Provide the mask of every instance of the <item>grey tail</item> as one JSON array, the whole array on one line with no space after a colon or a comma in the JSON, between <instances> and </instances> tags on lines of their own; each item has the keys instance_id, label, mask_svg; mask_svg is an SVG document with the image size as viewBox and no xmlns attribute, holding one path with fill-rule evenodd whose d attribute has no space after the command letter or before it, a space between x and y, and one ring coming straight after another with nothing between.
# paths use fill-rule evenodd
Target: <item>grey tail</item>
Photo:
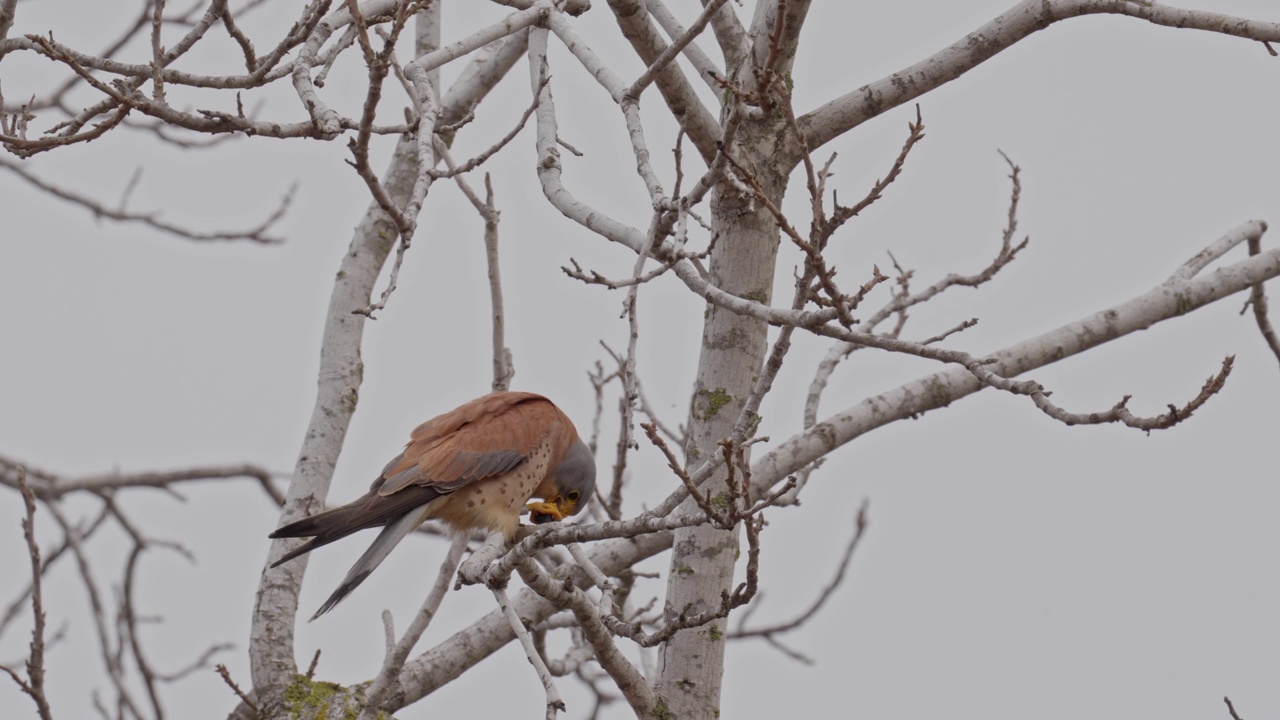
<instances>
[{"instance_id":1,"label":"grey tail","mask_svg":"<svg viewBox=\"0 0 1280 720\"><path fill-rule=\"evenodd\" d=\"M311 539L289 552L271 565L276 567L292 559L366 528L386 526L409 514L419 513L427 503L442 495L439 490L430 486L411 486L386 497L379 495L376 487L369 493L345 505L303 518L275 530L268 536L273 539L284 538L307 537Z\"/></svg>"},{"instance_id":2,"label":"grey tail","mask_svg":"<svg viewBox=\"0 0 1280 720\"><path fill-rule=\"evenodd\" d=\"M364 581L402 539L412 532L427 518L427 507L419 507L388 522L369 547L351 568L342 582L310 619L312 621L331 610Z\"/></svg>"},{"instance_id":3,"label":"grey tail","mask_svg":"<svg viewBox=\"0 0 1280 720\"><path fill-rule=\"evenodd\" d=\"M275 567L317 548L329 544L360 530L373 526L361 517L361 508L350 505L332 509L313 516L304 518L274 531L268 537L272 538L311 537L311 539L289 552L270 566Z\"/></svg>"}]
</instances>

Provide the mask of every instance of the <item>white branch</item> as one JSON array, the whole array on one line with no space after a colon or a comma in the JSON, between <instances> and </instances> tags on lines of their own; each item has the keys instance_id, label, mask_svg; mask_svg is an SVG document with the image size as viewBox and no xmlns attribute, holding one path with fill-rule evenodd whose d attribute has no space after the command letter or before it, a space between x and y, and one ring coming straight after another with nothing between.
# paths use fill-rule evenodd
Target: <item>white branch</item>
<instances>
[{"instance_id":1,"label":"white branch","mask_svg":"<svg viewBox=\"0 0 1280 720\"><path fill-rule=\"evenodd\" d=\"M511 15L460 40L414 60L411 64L417 65L426 70L432 70L533 25L542 22L551 12L552 6L549 0L538 0L531 7Z\"/></svg>"},{"instance_id":2,"label":"white branch","mask_svg":"<svg viewBox=\"0 0 1280 720\"><path fill-rule=\"evenodd\" d=\"M644 236L642 232L618 221L577 200L563 185L559 151L556 145L557 125L554 102L549 84L543 82L546 72L547 30L533 27L530 31L528 48L530 64L531 86L535 92L540 92L536 113L536 147L538 155L537 173L544 194L554 207L567 217L602 236L625 245L639 254L643 246Z\"/></svg>"},{"instance_id":3,"label":"white branch","mask_svg":"<svg viewBox=\"0 0 1280 720\"><path fill-rule=\"evenodd\" d=\"M811 149L815 149L862 123L959 77L978 65L1030 35L1064 19L1095 14L1119 14L1146 20L1156 25L1204 30L1265 42L1280 42L1280 23L1261 22L1214 12L1178 9L1154 2L1137 2L1125 0L1024 0L951 45L921 61L833 100L800 118L800 126L807 138Z\"/></svg>"},{"instance_id":4,"label":"white branch","mask_svg":"<svg viewBox=\"0 0 1280 720\"><path fill-rule=\"evenodd\" d=\"M1187 313L1280 275L1280 248L1276 248L1195 279L1180 278L1181 270L1163 284L1129 301L990 354L990 371L1010 378L1072 356L1166 320ZM945 406L987 387L964 368L950 368L918 379L897 388L865 399L792 437L756 461L752 466L753 480L761 491L850 441L874 429ZM1233 229L1226 237L1242 239L1260 236L1267 225L1255 220ZM1221 240L1209 247L1221 246Z\"/></svg>"},{"instance_id":5,"label":"white branch","mask_svg":"<svg viewBox=\"0 0 1280 720\"><path fill-rule=\"evenodd\" d=\"M673 36L673 41L649 66L646 70L626 91L627 96L638 98L643 91L667 65L674 61L675 57L691 45L693 41L706 27L712 15L724 5L727 0L710 0L689 28ZM648 8L657 19L659 14L651 4ZM703 74L702 68L698 68L699 74ZM666 11L664 6L661 10Z\"/></svg>"},{"instance_id":6,"label":"white branch","mask_svg":"<svg viewBox=\"0 0 1280 720\"><path fill-rule=\"evenodd\" d=\"M395 642L390 613L384 610L384 620L388 633L388 645L382 669L368 690L368 701L358 720L371 720L382 715L382 705L389 690L393 686L408 656L436 614L456 570L467 543L466 535L455 535L445 558L442 562L436 581L419 611L399 642Z\"/></svg>"},{"instance_id":7,"label":"white branch","mask_svg":"<svg viewBox=\"0 0 1280 720\"><path fill-rule=\"evenodd\" d=\"M636 169L649 191L651 204L656 208L662 206L665 200L665 192L652 167L639 114L638 100L623 83L586 44L575 32L562 14L554 12L549 19L548 26L584 66L610 94L622 109L636 162Z\"/></svg>"},{"instance_id":8,"label":"white branch","mask_svg":"<svg viewBox=\"0 0 1280 720\"><path fill-rule=\"evenodd\" d=\"M546 720L554 720L558 711L565 711L565 706L547 666L536 649L522 619L515 609L504 588L494 587L492 591L506 619L522 645L528 659L537 673L546 693Z\"/></svg>"},{"instance_id":9,"label":"white branch","mask_svg":"<svg viewBox=\"0 0 1280 720\"><path fill-rule=\"evenodd\" d=\"M698 75L718 97L722 90L712 78L716 76L725 76L724 70L716 66L714 62L703 52L696 42L691 41L683 48L683 53L697 71ZM686 34L687 30L679 22L661 0L646 0L646 8L672 40Z\"/></svg>"}]
</instances>

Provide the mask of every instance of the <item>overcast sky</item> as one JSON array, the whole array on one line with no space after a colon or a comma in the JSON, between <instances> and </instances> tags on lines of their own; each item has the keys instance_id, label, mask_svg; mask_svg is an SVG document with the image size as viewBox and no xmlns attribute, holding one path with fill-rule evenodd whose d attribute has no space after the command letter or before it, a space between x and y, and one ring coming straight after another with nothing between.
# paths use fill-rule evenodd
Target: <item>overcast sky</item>
<instances>
[{"instance_id":1,"label":"overcast sky","mask_svg":"<svg viewBox=\"0 0 1280 720\"><path fill-rule=\"evenodd\" d=\"M1237 365L1225 389L1187 423L1149 435L1119 427L1061 427L1023 399L987 392L865 436L836 452L805 491L802 506L769 513L758 622L790 618L827 582L864 497L873 523L846 582L825 611L786 641L817 662L805 667L759 642L730 645L722 717L774 717L793 714L891 718L1225 718L1224 693L1247 719L1280 716L1280 487L1276 457L1280 368L1237 296L1032 374L1072 411L1100 411L1132 393L1131 409L1148 416L1189 400L1229 353ZM131 205L201 229L252 226L297 182L297 199L279 228L282 246L189 243L136 226L98 222L0 172L0 454L64 475L248 462L290 472L314 401L320 335L333 276L368 199L342 138L335 142L236 140L203 152L179 152L121 132L27 162L40 176L114 202L136 166L146 168ZM1031 247L986 288L956 290L915 314L907 334L922 339L976 316L980 325L946 342L974 353L997 349L1144 293L1225 231L1250 218L1280 223L1280 62L1257 43L1110 16L1070 20L1032 37L919 101L928 132L890 193L836 237L831 251L847 285L895 255L923 286L948 273L980 270L997 250L1010 190L1000 148L1024 168L1021 225ZM366 328L361 399L331 490L338 503L360 494L417 423L489 390L488 304L480 220L452 185L437 183L389 307ZM547 393L587 432L594 400L584 372L627 339L620 294L570 281L559 270L570 258L610 276L628 275L635 257L566 220L543 201L535 174L531 127L489 163L502 216L503 269L517 388ZM143 636L155 666L176 669L217 641L237 644L218 658L248 687L247 636L254 593L278 515L253 482L233 480L183 486L184 502L162 492L132 490L121 499L150 536L181 540L199 557L196 566L158 550L143 561L140 612L166 617ZM1010 1L814 4L794 73L800 111L920 60L1012 5ZM318 678L349 684L375 675L384 651L379 611L389 607L402 627L427 591L446 546L435 539L411 539L337 611L299 629L300 663L322 647ZM643 228L649 209L618 112L592 80L553 39L552 72L562 138L587 154L565 158L565 183L583 200ZM667 423L685 421L704 306L672 277L642 288L639 374ZM64 560L46 582L50 624L68 631L47 659L54 712L58 718L92 717L89 690L106 690L79 578ZM399 717L537 717L544 694L514 644ZM891 165L915 110L902 106L830 144L840 196L857 198ZM126 25L105 2L20 3L15 34L54 31L61 42L92 50ZM828 413L937 369L927 362L867 352L856 355L833 378L822 407ZM798 431L805 390L829 341L801 337L764 411L763 433L779 441ZM529 101L527 71L518 66L457 140L453 154L467 157L499 137ZM235 699L212 671L203 671L165 694L172 717L222 717ZM27 575L16 493L0 493L0 602L8 603ZM365 545L363 536L316 553L302 589L304 617L326 597ZM583 36L627 79L640 74L603 1L578 22ZM431 646L494 606L483 588L452 592L422 644ZM0 82L8 100L45 92L56 68L44 61L10 54L0 65ZM629 510L664 497L676 484L646 444L630 480ZM651 150L669 188L674 130L653 90L642 101ZM335 70L325 91L351 115L366 73L354 54ZM92 540L100 583L116 582L128 543L118 532ZM446 38L477 28L506 9L446 3ZM183 69L233 67L239 51L215 35ZM1280 22L1274 1L1198 2L1199 7ZM266 97L265 115L293 122L305 117L288 87ZM277 3L257 19L260 47L290 22L291 3ZM27 717L33 706L7 682L0 682L4 717ZM24 656L26 625L0 640L0 663ZM783 253L774 298L790 299L795 252ZM566 680L569 719L585 716L591 704ZM191 106L232 109L230 97L199 95ZM803 222L804 199L794 191L788 205ZM39 516L39 537L52 541L51 519ZM603 448L613 448L617 423L606 423ZM644 567L666 574L665 557ZM401 95L385 111L398 118Z\"/></svg>"}]
</instances>

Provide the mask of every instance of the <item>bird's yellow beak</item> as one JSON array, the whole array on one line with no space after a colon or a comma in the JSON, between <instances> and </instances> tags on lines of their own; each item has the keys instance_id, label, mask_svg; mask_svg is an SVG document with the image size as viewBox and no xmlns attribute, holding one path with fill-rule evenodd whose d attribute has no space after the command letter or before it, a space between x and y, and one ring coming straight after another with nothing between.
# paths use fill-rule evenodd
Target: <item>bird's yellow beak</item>
<instances>
[{"instance_id":1,"label":"bird's yellow beak","mask_svg":"<svg viewBox=\"0 0 1280 720\"><path fill-rule=\"evenodd\" d=\"M529 514L530 521L534 524L541 524L549 522L556 522L562 520L563 516L553 498L552 501L544 502L537 502L529 503L527 507Z\"/></svg>"},{"instance_id":2,"label":"bird's yellow beak","mask_svg":"<svg viewBox=\"0 0 1280 720\"><path fill-rule=\"evenodd\" d=\"M543 502L529 503L527 507L531 522L537 524L560 521L576 512L577 502L563 496L557 495Z\"/></svg>"}]
</instances>

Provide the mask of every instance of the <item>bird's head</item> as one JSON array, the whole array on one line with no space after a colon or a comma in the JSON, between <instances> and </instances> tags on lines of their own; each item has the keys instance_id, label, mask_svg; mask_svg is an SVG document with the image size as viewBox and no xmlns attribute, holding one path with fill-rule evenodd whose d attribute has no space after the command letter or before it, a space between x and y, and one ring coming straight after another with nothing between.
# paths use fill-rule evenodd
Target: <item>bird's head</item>
<instances>
[{"instance_id":1,"label":"bird's head","mask_svg":"<svg viewBox=\"0 0 1280 720\"><path fill-rule=\"evenodd\" d=\"M586 444L579 438L562 460L549 474L552 490L543 502L530 503L528 507L531 521L536 524L562 520L575 514L588 504L595 490L596 468L594 458Z\"/></svg>"}]
</instances>

